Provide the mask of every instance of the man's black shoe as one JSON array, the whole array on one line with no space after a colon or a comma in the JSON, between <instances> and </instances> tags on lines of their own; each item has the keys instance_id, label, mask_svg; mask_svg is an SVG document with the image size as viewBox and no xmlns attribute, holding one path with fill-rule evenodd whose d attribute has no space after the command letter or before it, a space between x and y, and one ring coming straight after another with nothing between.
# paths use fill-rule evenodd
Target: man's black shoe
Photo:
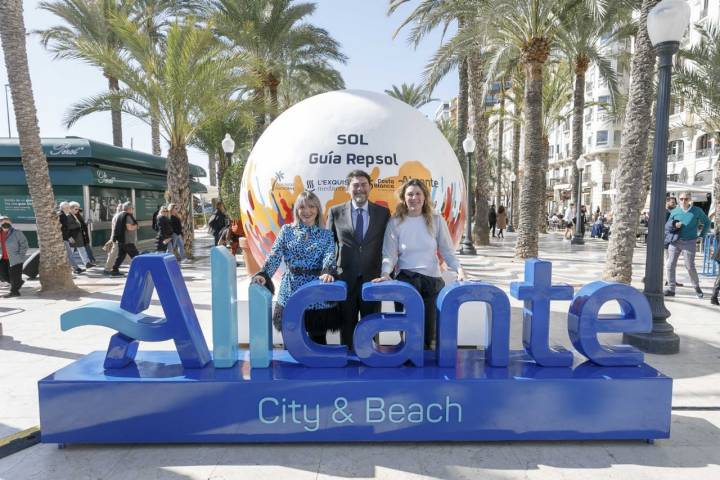
<instances>
[{"instance_id":1,"label":"man's black shoe","mask_svg":"<svg viewBox=\"0 0 720 480\"><path fill-rule=\"evenodd\" d=\"M96 266L96 264L92 262L88 262L86 265L86 267L87 269L92 268Z\"/></svg>"},{"instance_id":2,"label":"man's black shoe","mask_svg":"<svg viewBox=\"0 0 720 480\"><path fill-rule=\"evenodd\" d=\"M81 268L78 267L74 269L74 271L76 274L80 274L84 272L85 270Z\"/></svg>"},{"instance_id":3,"label":"man's black shoe","mask_svg":"<svg viewBox=\"0 0 720 480\"><path fill-rule=\"evenodd\" d=\"M720 305L720 303L717 296L713 296L712 298L711 296L710 303L713 305Z\"/></svg>"},{"instance_id":4,"label":"man's black shoe","mask_svg":"<svg viewBox=\"0 0 720 480\"><path fill-rule=\"evenodd\" d=\"M663 292L664 296L669 297L673 297L675 296L675 292L670 290L666 290Z\"/></svg>"},{"instance_id":5,"label":"man's black shoe","mask_svg":"<svg viewBox=\"0 0 720 480\"><path fill-rule=\"evenodd\" d=\"M125 276L122 272L118 271L113 271L109 274L113 277L123 277Z\"/></svg>"},{"instance_id":6,"label":"man's black shoe","mask_svg":"<svg viewBox=\"0 0 720 480\"><path fill-rule=\"evenodd\" d=\"M695 290L697 298L702 299L704 296L704 294L701 288L700 287L696 287Z\"/></svg>"},{"instance_id":7,"label":"man's black shoe","mask_svg":"<svg viewBox=\"0 0 720 480\"><path fill-rule=\"evenodd\" d=\"M16 291L12 291L2 297L5 298L9 298L22 296L21 295L19 291L15 292Z\"/></svg>"}]
</instances>

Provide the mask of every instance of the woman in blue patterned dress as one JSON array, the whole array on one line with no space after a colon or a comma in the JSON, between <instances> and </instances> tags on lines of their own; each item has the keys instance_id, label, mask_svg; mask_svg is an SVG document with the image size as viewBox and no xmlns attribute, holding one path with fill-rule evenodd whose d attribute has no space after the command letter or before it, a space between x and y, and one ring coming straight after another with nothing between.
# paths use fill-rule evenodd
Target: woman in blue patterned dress
<instances>
[{"instance_id":1,"label":"woman in blue patterned dress","mask_svg":"<svg viewBox=\"0 0 720 480\"><path fill-rule=\"evenodd\" d=\"M264 266L253 278L254 283L265 285L276 271L283 259L286 267L282 278L273 315L273 323L276 329L281 330L282 313L289 297L301 286L316 279L328 283L334 281L336 259L334 238L329 230L320 227L322 207L318 198L313 192L302 192L296 200L293 212L294 222L282 226ZM305 326L311 339L318 344L326 344L326 330L338 330L341 322L334 302L321 302L308 306L305 315Z\"/></svg>"}]
</instances>

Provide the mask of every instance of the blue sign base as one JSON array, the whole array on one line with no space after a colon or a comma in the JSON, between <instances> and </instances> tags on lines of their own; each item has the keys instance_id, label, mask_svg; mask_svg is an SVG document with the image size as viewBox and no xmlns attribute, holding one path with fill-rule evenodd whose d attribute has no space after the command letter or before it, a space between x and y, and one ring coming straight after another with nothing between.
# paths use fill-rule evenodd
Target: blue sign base
<instances>
[{"instance_id":1,"label":"blue sign base","mask_svg":"<svg viewBox=\"0 0 720 480\"><path fill-rule=\"evenodd\" d=\"M171 443L377 441L449 441L651 439L669 438L670 429L672 380L646 364L638 366L604 367L588 362L570 367L540 367L523 352L512 352L508 368L487 367L481 350L459 350L455 368L438 367L433 352L425 351L425 367L372 368L353 361L346 368L308 368L297 363L286 351L275 351L269 368L250 369L248 350L240 350L238 362L232 368L216 369L211 362L202 369L184 368L177 353L168 351L140 352L128 367L104 370L105 352L94 352L38 382L42 441L46 443Z\"/></svg>"}]
</instances>

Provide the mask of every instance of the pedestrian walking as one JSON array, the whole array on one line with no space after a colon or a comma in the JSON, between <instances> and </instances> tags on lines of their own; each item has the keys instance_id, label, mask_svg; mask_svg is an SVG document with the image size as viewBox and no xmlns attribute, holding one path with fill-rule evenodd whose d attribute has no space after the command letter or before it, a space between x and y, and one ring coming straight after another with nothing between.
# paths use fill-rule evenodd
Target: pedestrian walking
<instances>
[{"instance_id":1,"label":"pedestrian walking","mask_svg":"<svg viewBox=\"0 0 720 480\"><path fill-rule=\"evenodd\" d=\"M216 205L216 209L208 222L209 229L215 240L214 245L219 245L221 234L228 225L229 221L224 205L222 201L218 201Z\"/></svg>"},{"instance_id":2,"label":"pedestrian walking","mask_svg":"<svg viewBox=\"0 0 720 480\"><path fill-rule=\"evenodd\" d=\"M702 225L701 239L710 229L710 220L701 209L692 205L691 192L684 192L679 195L680 205L671 211L666 222L666 242L668 246L668 257L666 263L666 274L668 282L667 288L664 292L664 296L674 296L676 287L676 270L677 262L681 254L683 255L685 267L690 277L698 298L703 298L703 292L699 283L699 279L695 265L695 258L698 235L698 227ZM676 235L676 239L668 239L668 233Z\"/></svg>"},{"instance_id":3,"label":"pedestrian walking","mask_svg":"<svg viewBox=\"0 0 720 480\"><path fill-rule=\"evenodd\" d=\"M69 202L65 214L66 227L68 231L68 242L72 249L78 253L82 261L83 267L88 268L94 267L96 265L91 262L89 257L85 248L85 242L83 234L83 227L84 219L79 215L80 205L78 202Z\"/></svg>"},{"instance_id":4,"label":"pedestrian walking","mask_svg":"<svg viewBox=\"0 0 720 480\"><path fill-rule=\"evenodd\" d=\"M497 216L494 203L490 207L490 209L488 214L488 218L489 226L492 232L492 237L496 237L496 230Z\"/></svg>"},{"instance_id":5,"label":"pedestrian walking","mask_svg":"<svg viewBox=\"0 0 720 480\"><path fill-rule=\"evenodd\" d=\"M184 241L182 222L178 215L178 206L171 202L167 207L170 223L172 230L172 238L169 247L171 253L175 254L179 261L184 262L188 260L186 255ZM175 252L177 249L177 255Z\"/></svg>"},{"instance_id":6,"label":"pedestrian walking","mask_svg":"<svg viewBox=\"0 0 720 480\"><path fill-rule=\"evenodd\" d=\"M161 252L167 252L169 246L172 242L173 238L173 231L170 219L170 213L168 208L164 206L161 206L156 217L157 239L156 251Z\"/></svg>"},{"instance_id":7,"label":"pedestrian walking","mask_svg":"<svg viewBox=\"0 0 720 480\"><path fill-rule=\"evenodd\" d=\"M58 206L59 207L58 218L60 224L62 237L66 252L70 265L75 273L79 274L85 271L85 265L81 265L75 258L74 251L74 243L71 243L71 234L69 228L68 229L69 223L70 206L69 202L62 201Z\"/></svg>"},{"instance_id":8,"label":"pedestrian walking","mask_svg":"<svg viewBox=\"0 0 720 480\"><path fill-rule=\"evenodd\" d=\"M22 231L14 229L10 218L6 216L0 216L0 280L10 283L10 292L2 297L7 298L20 296L20 289L24 282L22 279L22 271L28 248L28 242Z\"/></svg>"},{"instance_id":9,"label":"pedestrian walking","mask_svg":"<svg viewBox=\"0 0 720 480\"><path fill-rule=\"evenodd\" d=\"M138 255L139 253L136 247L138 223L134 217L134 207L130 202L126 202L122 206L123 211L118 218L115 227L113 240L117 242L118 246L118 255L113 265L111 272L111 276L122 276L119 270L120 265L122 264L126 256L130 256L131 259Z\"/></svg>"},{"instance_id":10,"label":"pedestrian walking","mask_svg":"<svg viewBox=\"0 0 720 480\"><path fill-rule=\"evenodd\" d=\"M114 240L116 224L123 212L122 208L122 204L118 204L114 215L111 220L111 227L110 238L103 247L103 250L108 254L103 272L104 275L112 275L112 269L119 252L118 243Z\"/></svg>"},{"instance_id":11,"label":"pedestrian walking","mask_svg":"<svg viewBox=\"0 0 720 480\"><path fill-rule=\"evenodd\" d=\"M96 259L92 250L92 248L89 231L89 222L86 221L83 215L83 208L78 209L77 217L81 224L81 229L84 243L84 247L87 255L90 261L88 268L95 267L97 263Z\"/></svg>"},{"instance_id":12,"label":"pedestrian walking","mask_svg":"<svg viewBox=\"0 0 720 480\"><path fill-rule=\"evenodd\" d=\"M507 223L508 219L506 210L504 206L500 205L497 211L497 224L498 232L497 237L504 239L504 235L503 230L507 227Z\"/></svg>"},{"instance_id":13,"label":"pedestrian walking","mask_svg":"<svg viewBox=\"0 0 720 480\"><path fill-rule=\"evenodd\" d=\"M715 249L713 257L714 261L718 264L718 274L716 278L714 283L712 295L710 301L711 304L716 305L720 305L719 299L718 298L720 294L720 227L716 222L715 233Z\"/></svg>"}]
</instances>

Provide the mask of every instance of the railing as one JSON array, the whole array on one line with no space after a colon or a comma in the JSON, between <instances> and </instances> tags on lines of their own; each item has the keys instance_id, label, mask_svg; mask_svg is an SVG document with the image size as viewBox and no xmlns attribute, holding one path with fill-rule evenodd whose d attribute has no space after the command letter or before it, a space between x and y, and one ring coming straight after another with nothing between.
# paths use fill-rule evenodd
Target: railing
<instances>
[{"instance_id":1,"label":"railing","mask_svg":"<svg viewBox=\"0 0 720 480\"><path fill-rule=\"evenodd\" d=\"M716 155L716 154L720 153L720 145L716 145L712 147L700 150L697 150L695 154L696 158L700 158L710 156Z\"/></svg>"},{"instance_id":2,"label":"railing","mask_svg":"<svg viewBox=\"0 0 720 480\"><path fill-rule=\"evenodd\" d=\"M667 161L670 162L682 161L684 158L684 152L681 152L673 154L668 154Z\"/></svg>"}]
</instances>

